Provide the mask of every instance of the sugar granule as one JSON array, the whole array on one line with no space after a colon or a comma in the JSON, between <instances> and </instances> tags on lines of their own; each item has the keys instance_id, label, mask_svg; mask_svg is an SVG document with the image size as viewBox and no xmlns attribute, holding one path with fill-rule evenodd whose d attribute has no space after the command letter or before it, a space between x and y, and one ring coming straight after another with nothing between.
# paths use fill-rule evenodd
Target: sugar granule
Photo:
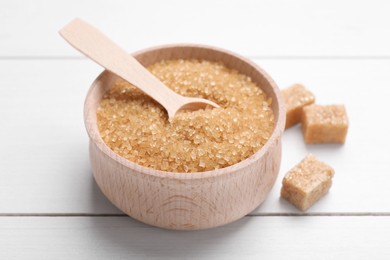
<instances>
[{"instance_id":1,"label":"sugar granule","mask_svg":"<svg viewBox=\"0 0 390 260\"><path fill-rule=\"evenodd\" d=\"M156 63L148 67L153 74L174 91L184 96L205 98L217 103L221 108L208 108L204 110L190 111L178 113L170 124L164 108L148 96L130 84L122 80L118 80L115 84L104 96L97 110L97 118L98 126L102 139L114 152L131 161L144 166L164 171L181 172L202 172L226 167L242 161L255 153L267 142L274 128L274 116L271 107L272 100L247 76L228 68L221 63L202 60L169 60Z\"/></svg>"}]
</instances>

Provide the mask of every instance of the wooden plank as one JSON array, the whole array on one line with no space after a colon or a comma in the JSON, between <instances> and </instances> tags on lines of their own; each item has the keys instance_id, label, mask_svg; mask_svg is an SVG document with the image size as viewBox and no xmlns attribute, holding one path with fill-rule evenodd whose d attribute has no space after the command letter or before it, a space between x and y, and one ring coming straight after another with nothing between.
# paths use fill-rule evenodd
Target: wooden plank
<instances>
[{"instance_id":1,"label":"wooden plank","mask_svg":"<svg viewBox=\"0 0 390 260\"><path fill-rule=\"evenodd\" d=\"M79 55L58 36L57 31L76 16L83 18L100 28L129 51L133 51L157 44L186 42L210 44L232 50L250 56L390 56L390 39L389 35L390 23L390 2L385 0L359 1L348 0L344 1L331 0L320 3L308 0L291 1L283 0L269 2L245 0L223 1L213 1L201 0L191 3L176 0L156 1L151 0L137 1L126 1L114 0L109 2L88 0L84 1L59 1L39 0L33 1L13 0L15 1L0 1L0 56L58 56ZM132 32L127 35L126 30Z\"/></svg>"},{"instance_id":2,"label":"wooden plank","mask_svg":"<svg viewBox=\"0 0 390 260\"><path fill-rule=\"evenodd\" d=\"M87 140L82 117L83 101L88 87L100 70L95 64L85 60L1 60L0 65L0 132L2 143L0 150L0 213L82 213L91 214L120 213L101 194L94 182L90 170L88 159ZM300 213L288 203L279 199L281 180L285 172L310 152L334 167L336 172L330 193L307 212L311 213L390 212L390 189L388 189L390 166L387 149L390 145L390 125L386 112L390 110L388 90L390 79L388 71L390 60L347 60L265 59L256 61L269 72L280 86L284 87L299 80L316 94L318 102L322 104L341 103L346 104L351 125L346 145L304 145L299 126L286 131L283 142L283 156L280 175L266 202L252 213L254 214Z\"/></svg>"},{"instance_id":3,"label":"wooden plank","mask_svg":"<svg viewBox=\"0 0 390 260\"><path fill-rule=\"evenodd\" d=\"M98 74L100 68L85 60L77 61L1 61L0 84L0 129L2 144L0 148L0 212L95 212L116 212L113 206L102 196L91 175L88 158L88 138L84 130L82 113L83 107L83 100L94 76Z\"/></svg>"},{"instance_id":4,"label":"wooden plank","mask_svg":"<svg viewBox=\"0 0 390 260\"><path fill-rule=\"evenodd\" d=\"M246 217L232 224L215 229L191 232L168 231L147 226L126 217L81 217L67 218L57 217L9 218L1 217L0 222L0 259L145 259L153 258L164 259L344 259L388 259L390 252L389 242L390 236L390 217Z\"/></svg>"}]
</instances>

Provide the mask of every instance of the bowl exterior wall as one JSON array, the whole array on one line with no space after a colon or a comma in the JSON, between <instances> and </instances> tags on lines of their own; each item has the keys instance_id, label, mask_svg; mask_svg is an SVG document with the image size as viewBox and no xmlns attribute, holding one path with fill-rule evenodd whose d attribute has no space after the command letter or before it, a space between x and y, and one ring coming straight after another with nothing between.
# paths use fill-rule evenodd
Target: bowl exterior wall
<instances>
[{"instance_id":1,"label":"bowl exterior wall","mask_svg":"<svg viewBox=\"0 0 390 260\"><path fill-rule=\"evenodd\" d=\"M170 229L191 230L211 228L229 223L238 219L249 213L263 202L273 185L279 172L281 149L281 141L279 137L261 159L255 161L246 167L229 174L203 179L184 178L180 180L147 175L139 170L126 167L104 153L94 143L90 141L90 156L93 173L97 184L108 199L120 209L130 216L140 221L151 225Z\"/></svg>"}]
</instances>

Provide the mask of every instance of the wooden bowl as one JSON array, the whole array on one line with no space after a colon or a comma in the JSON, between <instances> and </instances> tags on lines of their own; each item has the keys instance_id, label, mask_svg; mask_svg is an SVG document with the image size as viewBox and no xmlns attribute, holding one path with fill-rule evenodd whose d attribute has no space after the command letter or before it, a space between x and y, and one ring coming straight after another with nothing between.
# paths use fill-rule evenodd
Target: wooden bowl
<instances>
[{"instance_id":1,"label":"wooden bowl","mask_svg":"<svg viewBox=\"0 0 390 260\"><path fill-rule=\"evenodd\" d=\"M262 203L271 189L276 179L279 169L281 158L281 138L285 123L285 110L280 91L270 77L254 63L240 56L227 51L212 47L195 45L170 45L151 48L137 52L132 55L145 66L149 65L164 59L203 59L222 62L227 66L251 77L273 101L272 106L275 117L275 128L268 142L257 152L247 159L229 167L212 171L193 173L185 173L165 172L141 166L127 160L113 152L104 142L99 133L97 125L96 110L103 95L111 87L118 77L107 71L102 72L93 83L86 97L84 115L86 128L90 138L90 157L93 173L97 184L108 199L120 209L130 216L140 221L154 226L171 229L190 230L211 228L229 223L243 217Z\"/></svg>"}]
</instances>

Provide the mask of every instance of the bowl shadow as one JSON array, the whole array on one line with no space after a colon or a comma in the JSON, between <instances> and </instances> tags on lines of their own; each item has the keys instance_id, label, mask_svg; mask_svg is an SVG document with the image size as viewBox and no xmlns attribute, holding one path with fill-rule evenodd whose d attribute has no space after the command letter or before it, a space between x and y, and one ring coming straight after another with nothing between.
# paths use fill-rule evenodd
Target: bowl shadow
<instances>
[{"instance_id":1,"label":"bowl shadow","mask_svg":"<svg viewBox=\"0 0 390 260\"><path fill-rule=\"evenodd\" d=\"M162 229L144 224L127 216L117 216L113 217L91 217L91 223L92 233L99 244L110 250L115 250L115 254L128 257L132 256L136 256L140 258L162 258L170 259L175 258L182 259L186 259L190 257L207 257L211 251L217 251L218 248L225 248L227 243L236 234L254 218L252 217L245 217L233 223L224 226L206 230L190 231L182 231Z\"/></svg>"},{"instance_id":2,"label":"bowl shadow","mask_svg":"<svg viewBox=\"0 0 390 260\"><path fill-rule=\"evenodd\" d=\"M91 172L91 201L94 214L89 219L89 225L95 241L105 248L98 249L115 250L116 254L126 256L148 257L152 258L156 257L163 258L178 258L180 259L204 255L206 258L209 251L215 251L215 247L226 248L226 241L230 240L236 233L240 233L241 230L253 220L253 217L244 217L230 224L215 228L203 230L188 231L170 230L151 226L143 223L128 216L115 207L103 194L94 179Z\"/></svg>"}]
</instances>

